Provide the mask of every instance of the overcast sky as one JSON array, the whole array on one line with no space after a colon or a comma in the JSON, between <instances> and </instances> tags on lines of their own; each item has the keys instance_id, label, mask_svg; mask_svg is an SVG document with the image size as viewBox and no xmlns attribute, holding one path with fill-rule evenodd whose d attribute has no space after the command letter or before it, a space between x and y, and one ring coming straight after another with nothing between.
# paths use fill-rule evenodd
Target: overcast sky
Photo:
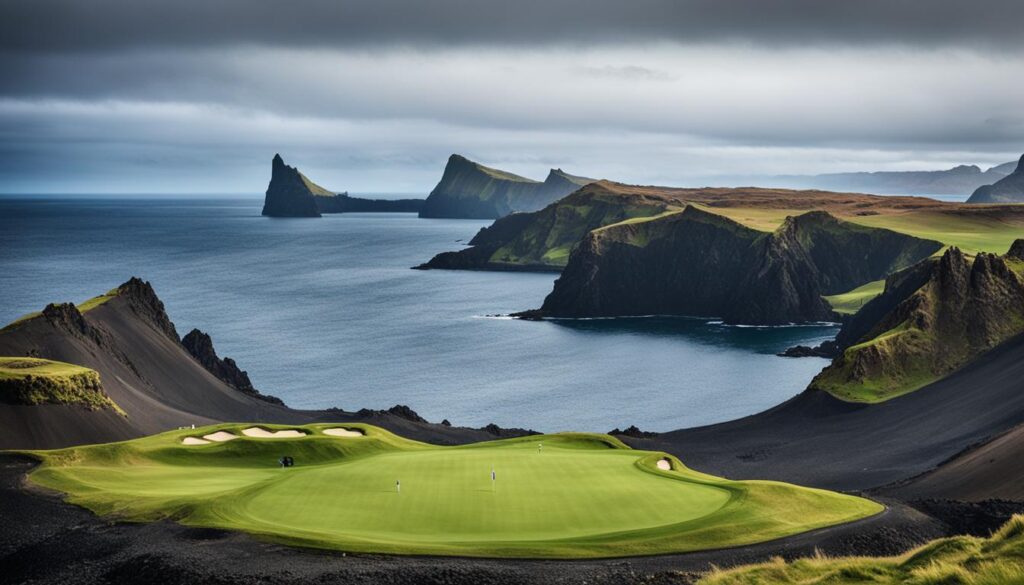
<instances>
[{"instance_id":1,"label":"overcast sky","mask_svg":"<svg viewBox=\"0 0 1024 585\"><path fill-rule=\"evenodd\" d=\"M677 185L727 184L737 176L876 170L939 169L967 162L987 166L1018 159L1024 147L1024 1L788 0L500 0L322 0L285 2L269 0L0 0L0 193L263 193L275 151L327 188L357 192L428 192L439 178L447 156L453 152L541 180L550 168L635 183Z\"/></svg>"}]
</instances>

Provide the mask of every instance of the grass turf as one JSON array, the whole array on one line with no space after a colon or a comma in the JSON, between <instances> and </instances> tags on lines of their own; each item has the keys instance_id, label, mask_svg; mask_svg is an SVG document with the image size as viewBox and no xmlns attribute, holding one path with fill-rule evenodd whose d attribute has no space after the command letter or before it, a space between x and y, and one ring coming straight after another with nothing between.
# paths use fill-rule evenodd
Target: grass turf
<instances>
[{"instance_id":1,"label":"grass turf","mask_svg":"<svg viewBox=\"0 0 1024 585\"><path fill-rule=\"evenodd\" d=\"M902 556L878 558L864 557L831 558L819 556L787 562L780 557L765 563L726 570L716 570L700 581L698 585L756 585L765 584L790 585L857 585L862 584L891 585L903 584L922 585L1007 585L1024 583L1024 515L1013 518L988 539L960 536L935 540Z\"/></svg>"},{"instance_id":2,"label":"grass turf","mask_svg":"<svg viewBox=\"0 0 1024 585\"><path fill-rule=\"evenodd\" d=\"M333 425L264 428L301 428L310 434L299 439L239 439L197 446L183 446L182 439L222 430L237 434L248 425L221 425L194 430L174 431L133 441L32 453L44 462L30 477L34 483L67 493L70 501L100 513L138 522L169 518L191 525L243 530L277 542L358 552L506 557L569 558L624 556L691 551L760 542L874 515L883 507L866 499L775 482L725 480L689 470L674 458L660 453L633 450L607 435L561 434L487 442L457 447L439 447L407 440L370 425L344 425L364 431L364 437L329 437L320 431ZM295 457L296 467L279 469L276 460L283 455ZM656 462L667 457L673 470L660 470ZM498 480L490 481L492 467Z\"/></svg>"},{"instance_id":3,"label":"grass turf","mask_svg":"<svg viewBox=\"0 0 1024 585\"><path fill-rule=\"evenodd\" d=\"M885 283L884 279L865 284L845 293L835 295L825 296L824 298L831 306L834 311L841 314L854 314L865 304L884 291Z\"/></svg>"},{"instance_id":4,"label":"grass turf","mask_svg":"<svg viewBox=\"0 0 1024 585\"><path fill-rule=\"evenodd\" d=\"M78 404L92 409L111 408L124 416L124 411L103 392L99 374L94 370L65 362L29 357L0 357L0 402L15 404Z\"/></svg>"}]
</instances>

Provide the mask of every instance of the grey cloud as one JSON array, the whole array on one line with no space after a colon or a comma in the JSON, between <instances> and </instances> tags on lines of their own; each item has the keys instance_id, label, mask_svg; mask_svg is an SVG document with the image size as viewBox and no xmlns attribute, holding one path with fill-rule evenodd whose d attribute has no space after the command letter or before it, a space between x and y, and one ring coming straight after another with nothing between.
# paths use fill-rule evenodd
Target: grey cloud
<instances>
[{"instance_id":1,"label":"grey cloud","mask_svg":"<svg viewBox=\"0 0 1024 585\"><path fill-rule=\"evenodd\" d=\"M387 44L446 46L468 44L529 45L552 43L606 44L667 41L689 43L733 41L791 46L887 43L930 46L963 45L1020 49L1024 44L1019 26L1024 20L1024 4L1018 0L868 0L846 1L820 0L540 0L309 0L290 2L275 0L88 0L5 0L0 15L0 50L34 51L101 50L141 47L218 46L228 44L347 47Z\"/></svg>"}]
</instances>

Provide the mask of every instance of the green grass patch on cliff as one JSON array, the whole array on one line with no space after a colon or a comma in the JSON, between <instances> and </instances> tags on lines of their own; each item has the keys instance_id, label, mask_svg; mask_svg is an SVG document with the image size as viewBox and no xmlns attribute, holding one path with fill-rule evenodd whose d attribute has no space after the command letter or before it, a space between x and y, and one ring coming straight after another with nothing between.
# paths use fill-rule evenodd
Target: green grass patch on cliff
<instances>
[{"instance_id":1,"label":"green grass patch on cliff","mask_svg":"<svg viewBox=\"0 0 1024 585\"><path fill-rule=\"evenodd\" d=\"M835 295L825 296L824 299L831 305L832 309L841 314L854 314L866 303L883 292L885 285L885 279L865 284L845 293Z\"/></svg>"},{"instance_id":2,"label":"green grass patch on cliff","mask_svg":"<svg viewBox=\"0 0 1024 585\"><path fill-rule=\"evenodd\" d=\"M698 585L758 585L765 584L788 585L859 585L864 584L887 585L911 584L916 585L1007 585L1024 583L1024 516L1013 517L998 531L989 538L962 536L938 539L898 557L859 557L831 558L821 555L787 562L779 557L768 562L726 570L715 570L700 581Z\"/></svg>"},{"instance_id":3,"label":"green grass patch on cliff","mask_svg":"<svg viewBox=\"0 0 1024 585\"><path fill-rule=\"evenodd\" d=\"M107 302L118 295L118 289L115 288L102 295L96 296L76 305L80 313L84 313L97 307ZM2 328L1 330L11 328L42 315L42 311L36 311L31 313L21 316Z\"/></svg>"},{"instance_id":4,"label":"green grass patch on cliff","mask_svg":"<svg viewBox=\"0 0 1024 585\"><path fill-rule=\"evenodd\" d=\"M0 402L29 405L46 404L67 404L80 405L95 409L110 408L121 414L125 413L103 392L99 374L94 370L80 366L63 362L29 357L0 357Z\"/></svg>"},{"instance_id":5,"label":"green grass patch on cliff","mask_svg":"<svg viewBox=\"0 0 1024 585\"><path fill-rule=\"evenodd\" d=\"M294 428L308 433L301 438L248 438L241 432L252 425L231 424L171 432L127 442L32 453L44 462L30 477L31 482L67 493L71 502L120 519L147 521L169 518L189 525L242 530L275 542L357 552L536 558L574 558L643 555L709 549L759 542L870 516L882 510L881 505L856 497L769 481L730 481L689 470L678 460L663 453L633 450L608 435L569 433L495 441L456 447L440 447L408 440L372 426L320 424L302 427L260 426L270 430ZM239 436L233 440L196 445L183 445L185 437L199 438L218 431ZM363 436L331 437L322 431L338 426L363 432ZM283 455L294 457L295 467L279 468L277 461Z\"/></svg>"}]
</instances>

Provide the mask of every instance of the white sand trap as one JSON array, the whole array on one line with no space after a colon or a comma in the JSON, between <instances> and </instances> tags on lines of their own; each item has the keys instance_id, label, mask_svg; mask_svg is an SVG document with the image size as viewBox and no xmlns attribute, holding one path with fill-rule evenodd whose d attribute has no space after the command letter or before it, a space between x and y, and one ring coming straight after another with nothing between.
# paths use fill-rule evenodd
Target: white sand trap
<instances>
[{"instance_id":1,"label":"white sand trap","mask_svg":"<svg viewBox=\"0 0 1024 585\"><path fill-rule=\"evenodd\" d=\"M666 458L661 458L657 463L657 468L661 470L670 471L672 470L672 466L670 461Z\"/></svg>"},{"instance_id":2,"label":"white sand trap","mask_svg":"<svg viewBox=\"0 0 1024 585\"><path fill-rule=\"evenodd\" d=\"M338 437L359 437L366 436L364 432L360 430L341 428L332 428L321 431L326 435Z\"/></svg>"},{"instance_id":3,"label":"white sand trap","mask_svg":"<svg viewBox=\"0 0 1024 585\"><path fill-rule=\"evenodd\" d=\"M201 445L208 444L211 442L202 438L194 437L186 437L181 441L185 445Z\"/></svg>"},{"instance_id":4,"label":"white sand trap","mask_svg":"<svg viewBox=\"0 0 1024 585\"><path fill-rule=\"evenodd\" d=\"M306 433L302 431L294 429L281 430L277 431L271 431L258 427L251 427L243 430L242 433L246 436L256 438L297 438L306 436Z\"/></svg>"},{"instance_id":5,"label":"white sand trap","mask_svg":"<svg viewBox=\"0 0 1024 585\"><path fill-rule=\"evenodd\" d=\"M239 438L239 436L227 431L217 431L217 432L209 434L203 436L203 440L204 439L208 441L219 442L223 442L228 441Z\"/></svg>"}]
</instances>

